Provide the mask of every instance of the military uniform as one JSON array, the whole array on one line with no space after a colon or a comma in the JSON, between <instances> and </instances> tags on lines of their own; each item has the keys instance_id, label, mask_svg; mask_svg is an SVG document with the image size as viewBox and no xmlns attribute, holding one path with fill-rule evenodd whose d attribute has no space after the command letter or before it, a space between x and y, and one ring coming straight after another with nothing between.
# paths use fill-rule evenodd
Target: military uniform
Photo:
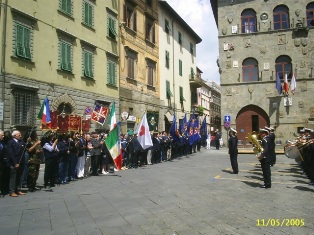
<instances>
[{"instance_id":1,"label":"military uniform","mask_svg":"<svg viewBox=\"0 0 314 235\"><path fill-rule=\"evenodd\" d=\"M230 139L229 137L228 141L228 145L230 158L231 165L233 170L233 174L238 174L239 170L238 169L237 154L238 156L238 146L237 148L238 143L238 139L236 135L235 136L236 131L232 128L231 129L229 132Z\"/></svg>"},{"instance_id":2,"label":"military uniform","mask_svg":"<svg viewBox=\"0 0 314 235\"><path fill-rule=\"evenodd\" d=\"M30 192L34 191L35 189L37 178L38 180L40 166L41 162L41 156L42 152L41 148L40 143L39 141L35 142L36 141L32 141L27 143L26 148L28 152L29 156L28 163L28 170L27 185Z\"/></svg>"},{"instance_id":3,"label":"military uniform","mask_svg":"<svg viewBox=\"0 0 314 235\"><path fill-rule=\"evenodd\" d=\"M260 156L261 157L260 161L263 174L264 182L263 188L271 188L271 172L270 167L272 160L272 154L269 147L270 141L268 134L268 131L265 129L260 129L260 132L264 135L261 143L263 150Z\"/></svg>"}]
</instances>

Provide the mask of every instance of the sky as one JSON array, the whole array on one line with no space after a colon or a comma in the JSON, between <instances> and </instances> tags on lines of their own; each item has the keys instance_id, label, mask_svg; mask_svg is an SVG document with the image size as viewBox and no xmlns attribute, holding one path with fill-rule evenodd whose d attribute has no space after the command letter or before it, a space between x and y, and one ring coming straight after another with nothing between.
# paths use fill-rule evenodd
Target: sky
<instances>
[{"instance_id":1,"label":"sky","mask_svg":"<svg viewBox=\"0 0 314 235\"><path fill-rule=\"evenodd\" d=\"M219 55L218 46L218 33L217 28L211 7L210 0L167 0L168 3L195 32L199 35L202 40L202 42L196 45L196 55L197 67L203 72L202 77L203 80L211 82L213 81L220 85L220 77L216 61Z\"/></svg>"}]
</instances>

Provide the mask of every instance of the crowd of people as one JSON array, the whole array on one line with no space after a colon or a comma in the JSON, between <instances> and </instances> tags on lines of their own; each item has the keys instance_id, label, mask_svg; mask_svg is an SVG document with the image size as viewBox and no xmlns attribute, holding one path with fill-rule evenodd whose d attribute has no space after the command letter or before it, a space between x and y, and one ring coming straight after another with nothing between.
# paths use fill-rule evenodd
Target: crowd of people
<instances>
[{"instance_id":1,"label":"crowd of people","mask_svg":"<svg viewBox=\"0 0 314 235\"><path fill-rule=\"evenodd\" d=\"M47 131L39 140L36 130L30 130L22 137L21 132L17 130L4 132L0 130L0 188L2 196L8 194L12 197L17 197L25 194L26 191L31 192L42 188L37 185L37 181L39 174L40 164L45 163L44 178L44 188L50 188L56 185L64 184L91 176L97 176L101 174L108 174L113 173L117 169L104 141L107 137L107 133L99 133L95 132L83 134L76 132L66 133L56 133L52 131ZM212 141L202 141L200 134L196 131L193 132L193 141L191 141L191 135L185 131L183 134L176 133L175 137L165 131L163 132L151 132L151 137L153 145L147 149L143 149L137 138L137 134L132 130L128 130L127 134L121 134L120 139L122 155L122 170L156 164L200 151L202 145L204 146Z\"/></svg>"}]
</instances>

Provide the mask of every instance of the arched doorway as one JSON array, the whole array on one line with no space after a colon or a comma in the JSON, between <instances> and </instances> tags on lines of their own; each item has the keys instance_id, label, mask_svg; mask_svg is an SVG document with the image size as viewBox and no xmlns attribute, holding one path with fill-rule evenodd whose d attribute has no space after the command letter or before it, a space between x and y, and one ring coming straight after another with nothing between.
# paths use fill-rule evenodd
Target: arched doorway
<instances>
[{"instance_id":1,"label":"arched doorway","mask_svg":"<svg viewBox=\"0 0 314 235\"><path fill-rule=\"evenodd\" d=\"M248 133L250 133L254 131L259 131L259 128L264 128L265 126L269 126L270 121L269 118L268 114L261 108L255 105L249 105L244 107L239 111L239 112L236 118L236 127L238 134L238 139L244 141Z\"/></svg>"}]
</instances>

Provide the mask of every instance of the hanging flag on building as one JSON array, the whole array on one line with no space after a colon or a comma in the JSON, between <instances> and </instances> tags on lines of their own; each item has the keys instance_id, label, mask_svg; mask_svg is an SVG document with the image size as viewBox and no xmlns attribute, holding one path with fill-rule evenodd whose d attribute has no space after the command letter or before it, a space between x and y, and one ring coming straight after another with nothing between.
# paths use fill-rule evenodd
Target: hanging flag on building
<instances>
[{"instance_id":1,"label":"hanging flag on building","mask_svg":"<svg viewBox=\"0 0 314 235\"><path fill-rule=\"evenodd\" d=\"M50 109L49 102L48 98L46 97L43 102L39 113L37 118L42 120L42 124L47 124L51 123Z\"/></svg>"},{"instance_id":2,"label":"hanging flag on building","mask_svg":"<svg viewBox=\"0 0 314 235\"><path fill-rule=\"evenodd\" d=\"M93 111L92 113L91 120L92 120L102 125L105 123L108 112L108 108L107 108L104 106L96 102L95 101L95 106Z\"/></svg>"},{"instance_id":3,"label":"hanging flag on building","mask_svg":"<svg viewBox=\"0 0 314 235\"><path fill-rule=\"evenodd\" d=\"M115 164L117 169L120 170L122 166L122 153L120 143L119 133L120 131L120 125L118 124L116 124L114 128L109 132L108 136L105 140L105 143L108 149Z\"/></svg>"},{"instance_id":4,"label":"hanging flag on building","mask_svg":"<svg viewBox=\"0 0 314 235\"><path fill-rule=\"evenodd\" d=\"M293 74L290 85L290 89L293 95L294 95L294 93L296 89L296 77L294 72Z\"/></svg>"},{"instance_id":5,"label":"hanging flag on building","mask_svg":"<svg viewBox=\"0 0 314 235\"><path fill-rule=\"evenodd\" d=\"M289 90L288 77L287 79L288 75L286 73L284 79L284 84L283 88L286 95L287 95Z\"/></svg>"},{"instance_id":6,"label":"hanging flag on building","mask_svg":"<svg viewBox=\"0 0 314 235\"><path fill-rule=\"evenodd\" d=\"M278 95L281 95L282 93L282 87L279 75L277 72L276 79L276 88L278 92Z\"/></svg>"},{"instance_id":7,"label":"hanging flag on building","mask_svg":"<svg viewBox=\"0 0 314 235\"><path fill-rule=\"evenodd\" d=\"M138 124L136 132L137 134L137 139L138 141L141 145L144 150L148 148L149 147L153 146L152 140L151 137L149 130L148 121L147 123L146 111L140 121L139 126Z\"/></svg>"},{"instance_id":8,"label":"hanging flag on building","mask_svg":"<svg viewBox=\"0 0 314 235\"><path fill-rule=\"evenodd\" d=\"M110 131L114 128L117 122L116 120L115 107L115 102L112 102L112 106L111 106L109 118L110 124Z\"/></svg>"}]
</instances>

